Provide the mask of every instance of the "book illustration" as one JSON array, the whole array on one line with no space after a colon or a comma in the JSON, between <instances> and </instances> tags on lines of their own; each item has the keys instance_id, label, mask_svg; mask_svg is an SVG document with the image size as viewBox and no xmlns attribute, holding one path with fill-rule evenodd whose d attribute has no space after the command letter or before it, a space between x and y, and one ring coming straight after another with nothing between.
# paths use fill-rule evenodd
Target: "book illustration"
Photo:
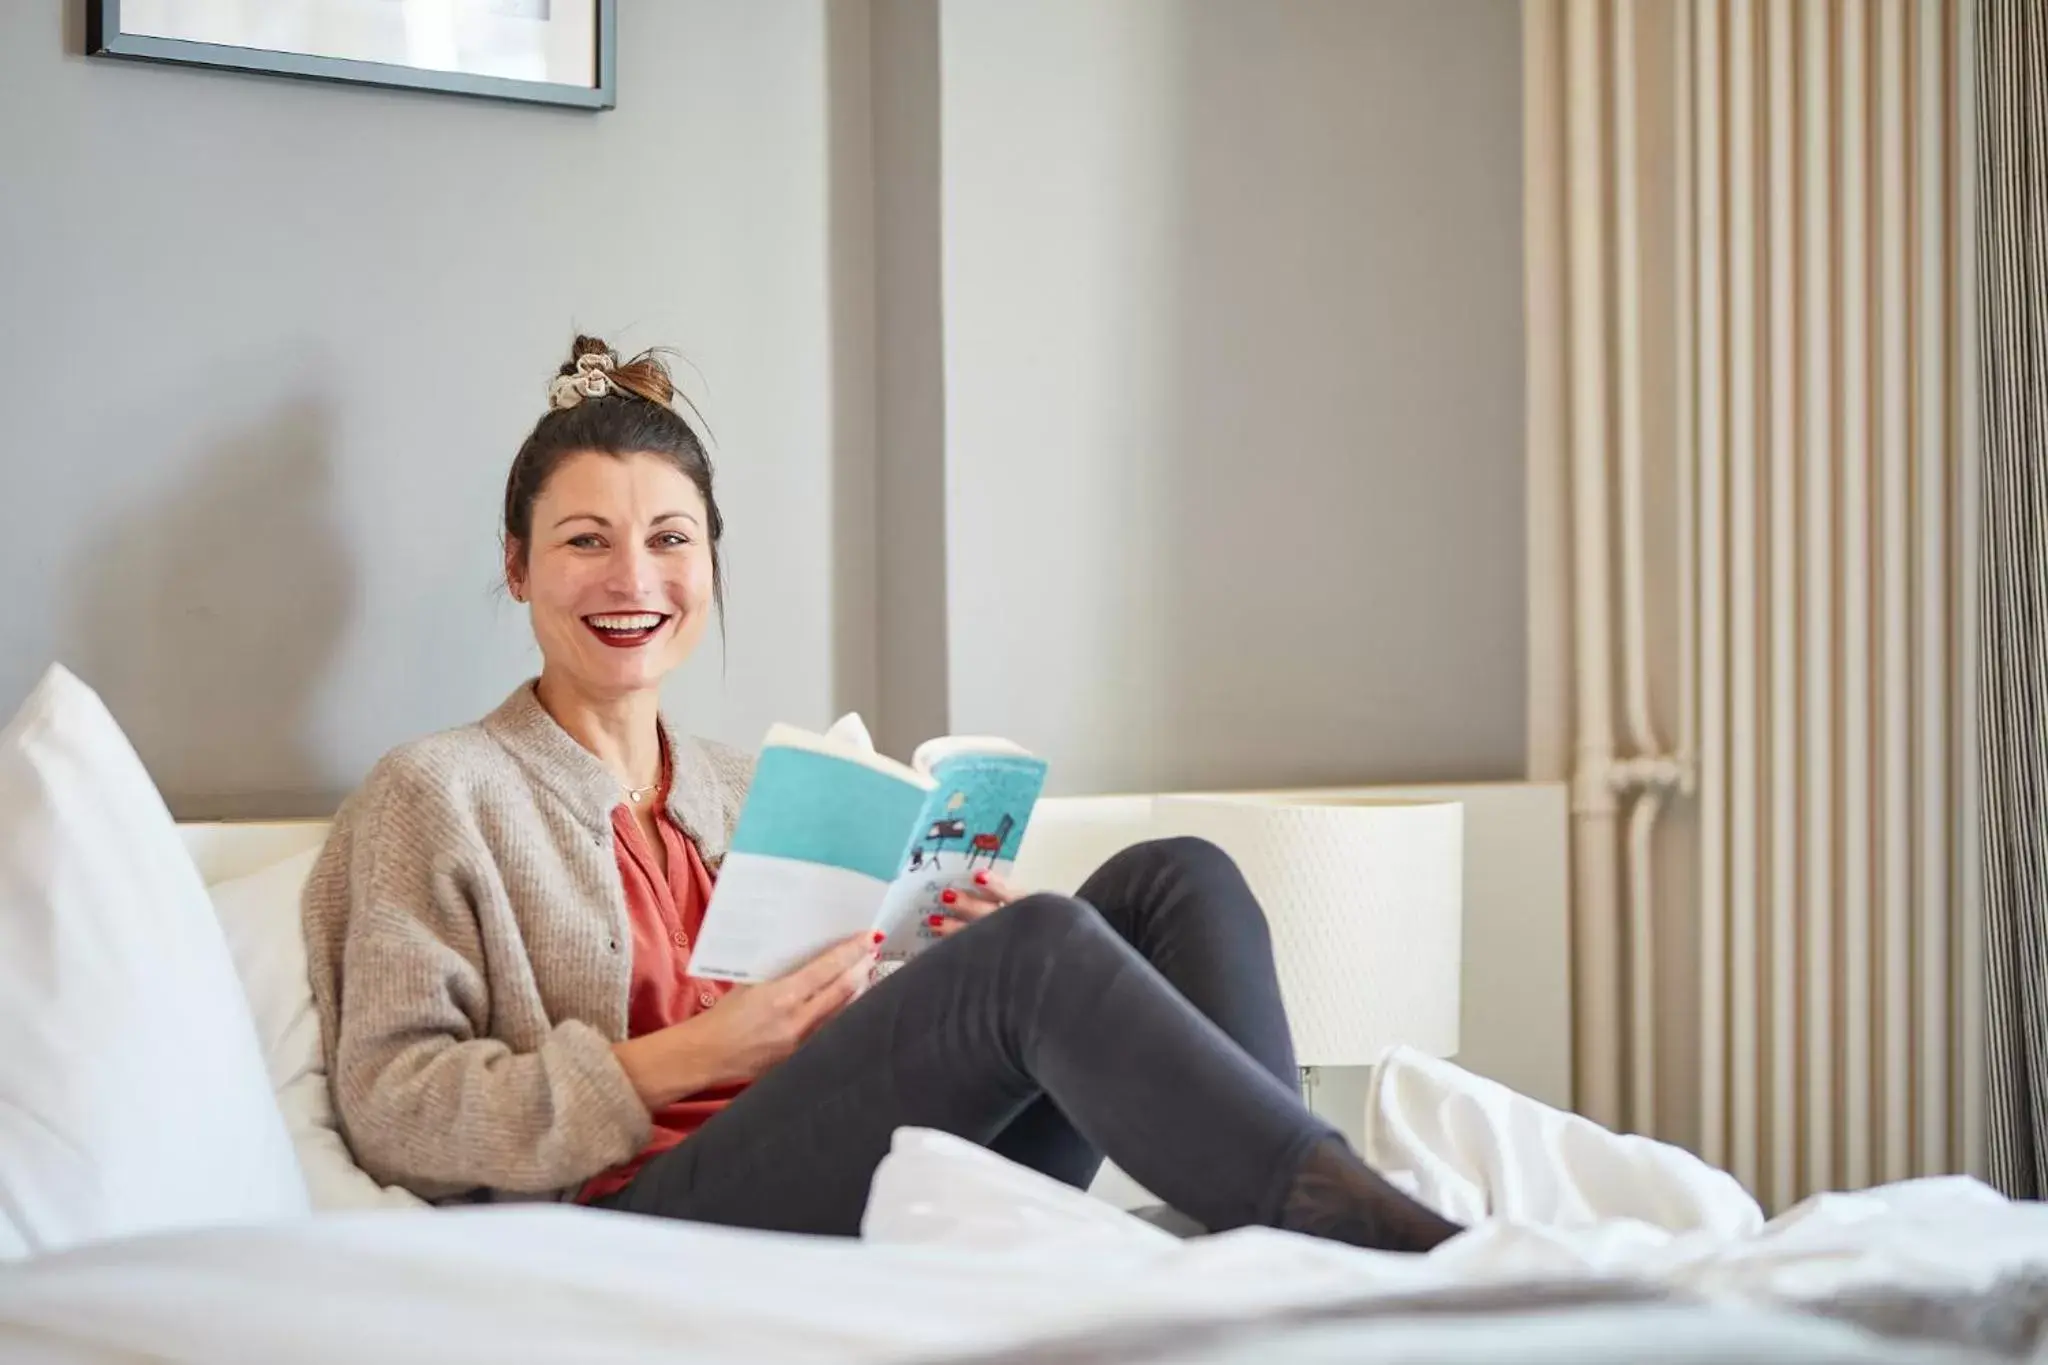
<instances>
[{"instance_id":1,"label":"book illustration","mask_svg":"<svg viewBox=\"0 0 2048 1365\"><path fill-rule=\"evenodd\" d=\"M958 819L942 819L931 824L918 844L913 847L906 872L915 872L927 869L936 870L940 867L941 855L949 842L958 842L966 838L966 822Z\"/></svg>"},{"instance_id":2,"label":"book illustration","mask_svg":"<svg viewBox=\"0 0 2048 1365\"><path fill-rule=\"evenodd\" d=\"M939 782L919 820L920 833L884 903L878 923L887 935L881 949L878 975L883 975L939 938L928 922L931 915L947 913L940 896L948 889L971 893L976 870L1005 874L1013 864L1029 817L1044 783L1044 761L1023 754L955 753L935 762L931 776Z\"/></svg>"},{"instance_id":3,"label":"book illustration","mask_svg":"<svg viewBox=\"0 0 2048 1365\"><path fill-rule=\"evenodd\" d=\"M992 867L1015 824L1015 815L1005 812L994 831L973 836L967 863L970 872L974 867L977 859L986 854Z\"/></svg>"},{"instance_id":4,"label":"book illustration","mask_svg":"<svg viewBox=\"0 0 2048 1365\"><path fill-rule=\"evenodd\" d=\"M970 875L979 864L991 867L1013 852L1019 821L1018 806L1001 809L989 825L976 824L974 817L959 814L973 802L978 806L1022 800L1036 802L1036 777L1027 781L1029 792L991 787L978 800L963 788L949 791L943 804L944 814L929 822L921 839L912 847L904 874L941 871L945 865L944 853L951 847L964 854L964 862L957 866ZM975 782L997 782L993 768L984 762L975 764ZM1028 812L1028 803L1020 808Z\"/></svg>"}]
</instances>

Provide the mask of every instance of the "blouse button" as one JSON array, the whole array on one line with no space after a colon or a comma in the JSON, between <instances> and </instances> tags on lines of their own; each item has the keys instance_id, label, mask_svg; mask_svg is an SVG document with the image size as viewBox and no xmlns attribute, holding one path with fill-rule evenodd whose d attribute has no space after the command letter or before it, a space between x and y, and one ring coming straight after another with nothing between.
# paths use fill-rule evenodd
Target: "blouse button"
<instances>
[{"instance_id":1,"label":"blouse button","mask_svg":"<svg viewBox=\"0 0 2048 1365\"><path fill-rule=\"evenodd\" d=\"M708 989L701 989L699 995L699 1003L706 1008L712 1007L716 1002L716 998L713 992Z\"/></svg>"},{"instance_id":2,"label":"blouse button","mask_svg":"<svg viewBox=\"0 0 2048 1365\"><path fill-rule=\"evenodd\" d=\"M678 931L673 934L673 943L679 949L688 947L687 937L682 931Z\"/></svg>"}]
</instances>

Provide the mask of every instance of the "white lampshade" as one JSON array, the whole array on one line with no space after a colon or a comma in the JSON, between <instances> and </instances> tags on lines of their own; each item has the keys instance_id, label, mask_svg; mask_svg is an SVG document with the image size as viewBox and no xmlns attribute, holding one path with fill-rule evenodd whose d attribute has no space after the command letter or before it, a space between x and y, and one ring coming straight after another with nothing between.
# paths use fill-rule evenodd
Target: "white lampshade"
<instances>
[{"instance_id":1,"label":"white lampshade","mask_svg":"<svg viewBox=\"0 0 2048 1365\"><path fill-rule=\"evenodd\" d=\"M1236 860L1269 919L1281 986L1299 1062L1304 1067L1368 1066L1396 1042L1442 1058L1457 1051L1461 947L1463 807L1456 801L1312 801L1250 796L1160 796L1153 812L1160 833L1198 835L1222 847Z\"/></svg>"}]
</instances>

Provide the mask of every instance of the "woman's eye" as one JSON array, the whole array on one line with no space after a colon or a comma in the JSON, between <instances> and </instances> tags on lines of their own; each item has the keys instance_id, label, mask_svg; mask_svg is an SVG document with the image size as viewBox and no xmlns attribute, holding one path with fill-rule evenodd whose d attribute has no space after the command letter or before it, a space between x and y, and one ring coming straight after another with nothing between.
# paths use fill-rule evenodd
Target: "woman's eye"
<instances>
[{"instance_id":1,"label":"woman's eye","mask_svg":"<svg viewBox=\"0 0 2048 1365\"><path fill-rule=\"evenodd\" d=\"M593 549L602 548L601 538L594 533L585 533L570 539L567 544L573 547L581 549Z\"/></svg>"},{"instance_id":2,"label":"woman's eye","mask_svg":"<svg viewBox=\"0 0 2048 1365\"><path fill-rule=\"evenodd\" d=\"M653 541L654 545L660 548L669 549L685 546L690 543L688 537L678 532L671 531L658 534Z\"/></svg>"}]
</instances>

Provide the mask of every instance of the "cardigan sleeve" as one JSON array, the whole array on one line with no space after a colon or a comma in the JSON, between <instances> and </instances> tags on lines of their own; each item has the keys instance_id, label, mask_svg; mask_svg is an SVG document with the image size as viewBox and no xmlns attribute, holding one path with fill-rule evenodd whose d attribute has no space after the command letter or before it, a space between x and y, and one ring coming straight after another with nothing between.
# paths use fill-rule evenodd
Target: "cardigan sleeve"
<instances>
[{"instance_id":1,"label":"cardigan sleeve","mask_svg":"<svg viewBox=\"0 0 2048 1365\"><path fill-rule=\"evenodd\" d=\"M636 1154L650 1137L651 1118L601 1031L580 1019L559 1020L532 1051L518 1051L489 1035L490 1003L476 898L494 884L487 845L444 781L423 780L404 763L387 759L344 810L309 882L305 901L309 957L337 1117L357 1161L373 1177L433 1200L483 1187L515 1194L556 1193Z\"/></svg>"}]
</instances>

